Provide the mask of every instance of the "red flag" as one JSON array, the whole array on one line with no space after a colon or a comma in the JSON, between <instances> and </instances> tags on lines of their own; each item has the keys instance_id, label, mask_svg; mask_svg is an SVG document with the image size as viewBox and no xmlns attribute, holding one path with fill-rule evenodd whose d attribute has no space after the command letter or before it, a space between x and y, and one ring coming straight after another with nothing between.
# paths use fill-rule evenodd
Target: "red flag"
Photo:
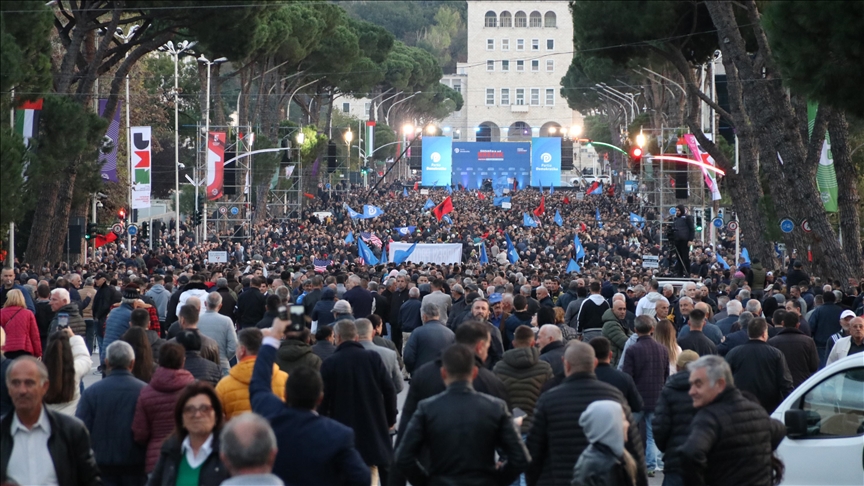
<instances>
[{"instance_id":1,"label":"red flag","mask_svg":"<svg viewBox=\"0 0 864 486\"><path fill-rule=\"evenodd\" d=\"M545 195L543 195L542 197L541 195L541 200L539 205L533 212L534 215L538 217L542 216L545 212Z\"/></svg>"},{"instance_id":2,"label":"red flag","mask_svg":"<svg viewBox=\"0 0 864 486\"><path fill-rule=\"evenodd\" d=\"M485 200L486 198L484 194L479 192L478 191L478 196L479 200Z\"/></svg>"},{"instance_id":3,"label":"red flag","mask_svg":"<svg viewBox=\"0 0 864 486\"><path fill-rule=\"evenodd\" d=\"M600 187L600 183L598 181L594 181L589 187L586 191L586 194L591 194L595 191Z\"/></svg>"},{"instance_id":4,"label":"red flag","mask_svg":"<svg viewBox=\"0 0 864 486\"><path fill-rule=\"evenodd\" d=\"M117 240L117 234L112 231L107 234L109 235L97 235L95 243L96 248L98 248L114 241Z\"/></svg>"},{"instance_id":5,"label":"red flag","mask_svg":"<svg viewBox=\"0 0 864 486\"><path fill-rule=\"evenodd\" d=\"M565 196L563 200L563 203L566 204L570 204L570 201L568 196Z\"/></svg>"},{"instance_id":6,"label":"red flag","mask_svg":"<svg viewBox=\"0 0 864 486\"><path fill-rule=\"evenodd\" d=\"M415 182L415 183L413 187L413 191L414 189L415 191L419 189L419 181Z\"/></svg>"},{"instance_id":7,"label":"red flag","mask_svg":"<svg viewBox=\"0 0 864 486\"><path fill-rule=\"evenodd\" d=\"M444 201L431 210L439 222L443 217L443 216L453 211L453 207L452 200L449 195Z\"/></svg>"},{"instance_id":8,"label":"red flag","mask_svg":"<svg viewBox=\"0 0 864 486\"><path fill-rule=\"evenodd\" d=\"M304 196L310 199L315 199L315 196L312 194L308 193L304 193Z\"/></svg>"}]
</instances>

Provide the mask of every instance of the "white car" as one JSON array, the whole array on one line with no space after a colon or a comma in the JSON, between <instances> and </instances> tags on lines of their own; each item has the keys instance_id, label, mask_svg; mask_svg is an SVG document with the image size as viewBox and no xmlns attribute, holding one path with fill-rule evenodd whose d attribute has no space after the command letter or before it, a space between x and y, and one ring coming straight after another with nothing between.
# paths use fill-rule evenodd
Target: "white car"
<instances>
[{"instance_id":1,"label":"white car","mask_svg":"<svg viewBox=\"0 0 864 486\"><path fill-rule=\"evenodd\" d=\"M773 413L771 417L786 423L787 435L776 450L786 467L782 485L791 486L839 486L864 484L864 352L844 358L817 372L793 391Z\"/></svg>"}]
</instances>

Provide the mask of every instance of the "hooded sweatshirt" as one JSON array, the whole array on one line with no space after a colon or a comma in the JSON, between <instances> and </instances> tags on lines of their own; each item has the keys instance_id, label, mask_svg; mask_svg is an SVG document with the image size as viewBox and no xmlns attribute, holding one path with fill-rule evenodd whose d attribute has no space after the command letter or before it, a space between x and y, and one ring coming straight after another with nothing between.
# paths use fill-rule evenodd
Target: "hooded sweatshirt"
<instances>
[{"instance_id":1,"label":"hooded sweatshirt","mask_svg":"<svg viewBox=\"0 0 864 486\"><path fill-rule=\"evenodd\" d=\"M151 297L155 304L160 322L164 322L166 320L166 316L168 304L171 295L162 284L156 284L144 295Z\"/></svg>"},{"instance_id":2,"label":"hooded sweatshirt","mask_svg":"<svg viewBox=\"0 0 864 486\"><path fill-rule=\"evenodd\" d=\"M624 451L625 438L622 424L623 416L623 410L620 403L609 400L599 400L591 403L581 415L578 423L583 429L586 437L591 444L599 443L609 448L617 457L621 457Z\"/></svg>"},{"instance_id":3,"label":"hooded sweatshirt","mask_svg":"<svg viewBox=\"0 0 864 486\"><path fill-rule=\"evenodd\" d=\"M639 300L636 309L634 313L637 317L641 315L646 315L652 317L656 317L656 304L662 296L662 294L652 291Z\"/></svg>"}]
</instances>

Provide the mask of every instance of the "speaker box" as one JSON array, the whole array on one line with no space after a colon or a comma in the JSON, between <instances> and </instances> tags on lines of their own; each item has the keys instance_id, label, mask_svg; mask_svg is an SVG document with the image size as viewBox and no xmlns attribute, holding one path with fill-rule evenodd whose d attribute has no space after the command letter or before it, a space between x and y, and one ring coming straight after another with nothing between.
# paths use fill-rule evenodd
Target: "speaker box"
<instances>
[{"instance_id":1,"label":"speaker box","mask_svg":"<svg viewBox=\"0 0 864 486\"><path fill-rule=\"evenodd\" d=\"M236 161L224 167L223 178L224 176L224 195L237 195L237 173L238 161ZM236 156L236 153L232 152L225 152L224 156L224 160L230 160Z\"/></svg>"},{"instance_id":2,"label":"speaker box","mask_svg":"<svg viewBox=\"0 0 864 486\"><path fill-rule=\"evenodd\" d=\"M688 172L685 170L681 170L674 172L675 190L675 195L676 199L688 199Z\"/></svg>"},{"instance_id":3,"label":"speaker box","mask_svg":"<svg viewBox=\"0 0 864 486\"><path fill-rule=\"evenodd\" d=\"M337 167L337 145L332 140L328 142L327 151L327 172L332 173L336 171Z\"/></svg>"}]
</instances>

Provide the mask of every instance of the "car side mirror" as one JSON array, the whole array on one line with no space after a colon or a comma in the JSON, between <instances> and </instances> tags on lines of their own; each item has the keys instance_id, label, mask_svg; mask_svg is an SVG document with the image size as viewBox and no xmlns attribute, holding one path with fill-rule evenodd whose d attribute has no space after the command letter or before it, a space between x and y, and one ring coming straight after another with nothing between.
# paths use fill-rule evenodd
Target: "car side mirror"
<instances>
[{"instance_id":1,"label":"car side mirror","mask_svg":"<svg viewBox=\"0 0 864 486\"><path fill-rule=\"evenodd\" d=\"M785 411L784 420L786 427L787 437L792 438L798 438L806 436L808 431L808 415L807 411L798 409L793 409Z\"/></svg>"}]
</instances>

